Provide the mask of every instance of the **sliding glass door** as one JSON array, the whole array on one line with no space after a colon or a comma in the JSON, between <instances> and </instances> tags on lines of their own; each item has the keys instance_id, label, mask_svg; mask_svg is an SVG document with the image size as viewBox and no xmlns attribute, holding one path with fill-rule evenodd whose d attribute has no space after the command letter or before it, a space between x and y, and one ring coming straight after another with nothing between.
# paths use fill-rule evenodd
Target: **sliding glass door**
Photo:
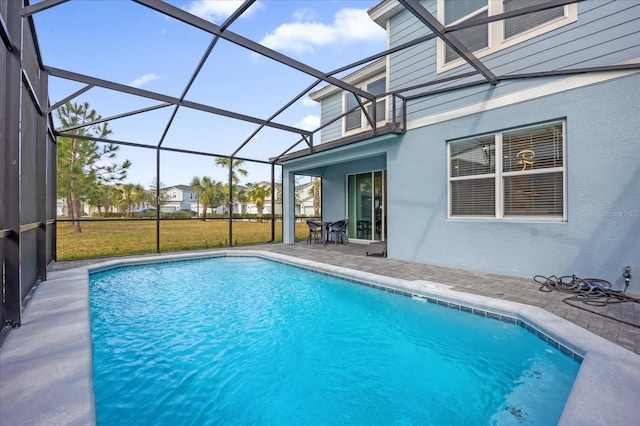
<instances>
[{"instance_id":1,"label":"sliding glass door","mask_svg":"<svg viewBox=\"0 0 640 426\"><path fill-rule=\"evenodd\" d=\"M360 240L378 241L386 239L386 180L385 171L373 171L352 175L348 175L348 197L347 201L348 217L349 222L348 227L348 238Z\"/></svg>"}]
</instances>

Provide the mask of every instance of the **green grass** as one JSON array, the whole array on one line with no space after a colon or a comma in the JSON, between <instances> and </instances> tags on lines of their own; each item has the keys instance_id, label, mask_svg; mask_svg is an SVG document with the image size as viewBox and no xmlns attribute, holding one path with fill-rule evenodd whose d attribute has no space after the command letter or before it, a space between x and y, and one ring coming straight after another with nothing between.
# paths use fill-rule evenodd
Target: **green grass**
<instances>
[{"instance_id":1,"label":"green grass","mask_svg":"<svg viewBox=\"0 0 640 426\"><path fill-rule=\"evenodd\" d=\"M156 253L156 221L129 219L131 220L81 221L82 233L74 235L72 225L68 222L57 222L57 257L59 261L66 260L150 253ZM229 227L227 220L165 220L160 222L160 252L223 247L228 247ZM254 245L268 242L271 238L271 222L233 221L233 245ZM306 223L296 223L296 240L302 240L306 238L308 230ZM282 222L277 222L276 227L276 242L282 242Z\"/></svg>"}]
</instances>

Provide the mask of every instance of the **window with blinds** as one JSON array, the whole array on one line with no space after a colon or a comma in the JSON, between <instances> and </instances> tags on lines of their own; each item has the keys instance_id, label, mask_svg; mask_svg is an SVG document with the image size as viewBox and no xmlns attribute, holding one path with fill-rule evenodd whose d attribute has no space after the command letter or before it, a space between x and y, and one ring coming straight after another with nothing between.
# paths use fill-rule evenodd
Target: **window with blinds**
<instances>
[{"instance_id":1,"label":"window with blinds","mask_svg":"<svg viewBox=\"0 0 640 426\"><path fill-rule=\"evenodd\" d=\"M362 109L358 108L353 111L347 114L345 118L345 130L348 131L360 128L361 126L361 110ZM348 111L356 107L359 105L355 96L353 93L346 93L345 108Z\"/></svg>"},{"instance_id":2,"label":"window with blinds","mask_svg":"<svg viewBox=\"0 0 640 426\"><path fill-rule=\"evenodd\" d=\"M559 6L554 8L511 18L504 20L504 38L506 39L518 35L535 28L552 21L565 16L565 6ZM539 0L503 0L504 12L508 12L537 4L539 3Z\"/></svg>"},{"instance_id":3,"label":"window with blinds","mask_svg":"<svg viewBox=\"0 0 640 426\"><path fill-rule=\"evenodd\" d=\"M386 79L387 78L383 77L370 83L366 87L366 91L374 95L378 96L384 94L386 91ZM386 118L386 99L382 98L382 99L376 101L375 113L376 121L384 121ZM373 110L372 105L367 106L367 111L373 119Z\"/></svg>"},{"instance_id":4,"label":"window with blinds","mask_svg":"<svg viewBox=\"0 0 640 426\"><path fill-rule=\"evenodd\" d=\"M448 143L449 153L449 217L527 218L531 217L557 220L565 218L564 200L565 196L564 173L564 122L554 122L520 129L512 130Z\"/></svg>"},{"instance_id":5,"label":"window with blinds","mask_svg":"<svg viewBox=\"0 0 640 426\"><path fill-rule=\"evenodd\" d=\"M354 94L347 91L345 94L344 111L348 111L354 108L357 108L346 115L344 121L344 126L345 132L353 131L365 127L369 128L368 121L364 115ZM386 93L386 77L383 77L363 83L360 87L367 92L377 96ZM384 97L376 101L375 108L376 122L386 121L387 103ZM373 119L373 108L370 101L367 106L367 112Z\"/></svg>"},{"instance_id":6,"label":"window with blinds","mask_svg":"<svg viewBox=\"0 0 640 426\"><path fill-rule=\"evenodd\" d=\"M476 17L488 17L488 0L470 0L466 1L454 0L445 0L445 26L456 23L462 22L468 19ZM454 33L455 38L468 48L472 52L489 47L489 28L488 24L484 24L464 29ZM447 45L445 47L445 63L453 61L460 57L452 48Z\"/></svg>"}]
</instances>

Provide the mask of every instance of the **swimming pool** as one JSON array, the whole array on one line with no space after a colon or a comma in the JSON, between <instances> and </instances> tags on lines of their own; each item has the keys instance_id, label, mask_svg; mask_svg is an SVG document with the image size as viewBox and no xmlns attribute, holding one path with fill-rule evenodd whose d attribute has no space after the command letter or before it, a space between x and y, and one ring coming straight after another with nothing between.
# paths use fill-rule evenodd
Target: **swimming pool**
<instances>
[{"instance_id":1,"label":"swimming pool","mask_svg":"<svg viewBox=\"0 0 640 426\"><path fill-rule=\"evenodd\" d=\"M500 423L543 424L557 423L580 364L522 327L457 311L419 299L389 293L264 259L223 257L108 270L91 275L91 301L94 385L98 423L107 424L131 420L131 424L256 424L439 424Z\"/></svg>"}]
</instances>

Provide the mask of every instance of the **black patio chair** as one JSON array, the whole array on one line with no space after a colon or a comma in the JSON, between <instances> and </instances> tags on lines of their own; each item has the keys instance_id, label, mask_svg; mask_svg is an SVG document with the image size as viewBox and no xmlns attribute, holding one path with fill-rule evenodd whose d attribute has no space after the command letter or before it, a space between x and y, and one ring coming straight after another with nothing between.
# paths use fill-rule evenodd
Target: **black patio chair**
<instances>
[{"instance_id":1,"label":"black patio chair","mask_svg":"<svg viewBox=\"0 0 640 426\"><path fill-rule=\"evenodd\" d=\"M323 241L323 233L322 224L318 222L311 220L307 220L306 222L309 228L309 232L307 240L307 244L311 243L312 241L316 244Z\"/></svg>"},{"instance_id":2,"label":"black patio chair","mask_svg":"<svg viewBox=\"0 0 640 426\"><path fill-rule=\"evenodd\" d=\"M347 235L347 229L348 219L342 219L329 224L327 227L327 238L328 242L332 242L335 244L337 244L339 240L342 244L349 242Z\"/></svg>"}]
</instances>

